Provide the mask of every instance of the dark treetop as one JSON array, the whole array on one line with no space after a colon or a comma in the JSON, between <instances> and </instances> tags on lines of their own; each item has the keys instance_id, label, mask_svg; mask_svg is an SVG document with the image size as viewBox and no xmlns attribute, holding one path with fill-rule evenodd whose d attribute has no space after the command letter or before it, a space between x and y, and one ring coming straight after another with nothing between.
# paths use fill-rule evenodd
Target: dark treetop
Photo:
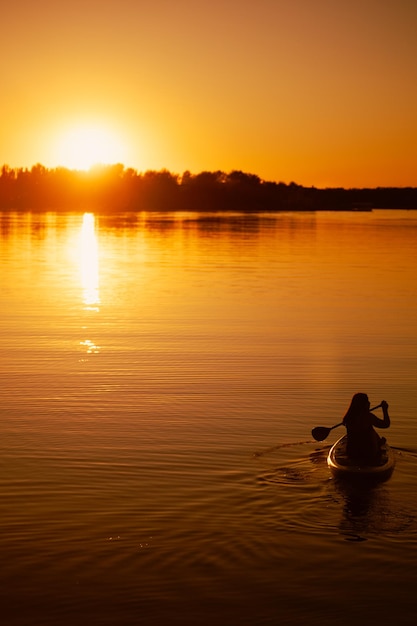
<instances>
[{"instance_id":1,"label":"dark treetop","mask_svg":"<svg viewBox=\"0 0 417 626\"><path fill-rule=\"evenodd\" d=\"M29 169L13 169L4 164L0 174L0 210L94 210L112 213L131 211L228 211L269 211L360 210L370 210L374 208L394 208L417 209L417 188L388 188L356 189L304 187L293 182L289 183L263 181L257 175L236 171L230 173L205 171L195 175L187 171L180 175L165 170L140 173L123 165L97 166L87 172L62 168L48 169L39 164Z\"/></svg>"}]
</instances>

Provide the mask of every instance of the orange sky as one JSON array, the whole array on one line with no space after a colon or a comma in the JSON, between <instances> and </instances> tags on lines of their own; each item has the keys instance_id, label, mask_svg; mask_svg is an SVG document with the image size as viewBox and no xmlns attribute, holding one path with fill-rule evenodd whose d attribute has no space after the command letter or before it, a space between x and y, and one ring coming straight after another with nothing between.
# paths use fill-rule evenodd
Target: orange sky
<instances>
[{"instance_id":1,"label":"orange sky","mask_svg":"<svg viewBox=\"0 0 417 626\"><path fill-rule=\"evenodd\" d=\"M77 135L79 125L105 135L102 147L96 146L104 162L121 162L138 170L166 168L175 173L238 169L259 175L263 179L319 186L417 186L417 0L184 0L13 0L2 7L0 130L0 164L26 168L38 162L46 166L77 166L77 146L69 147L69 134ZM80 168L89 146L78 144ZM76 151L70 163L69 150Z\"/></svg>"}]
</instances>

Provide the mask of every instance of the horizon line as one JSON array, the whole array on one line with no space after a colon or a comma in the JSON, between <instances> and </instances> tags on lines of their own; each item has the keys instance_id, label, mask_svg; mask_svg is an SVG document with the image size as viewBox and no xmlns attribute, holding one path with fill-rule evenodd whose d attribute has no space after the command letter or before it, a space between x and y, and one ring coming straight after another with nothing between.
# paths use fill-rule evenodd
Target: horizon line
<instances>
[{"instance_id":1,"label":"horizon line","mask_svg":"<svg viewBox=\"0 0 417 626\"><path fill-rule=\"evenodd\" d=\"M5 168L11 171L16 172L20 171L29 172L36 168L41 168L50 171L64 170L70 173L89 176L96 170L100 170L111 169L117 167L122 167L124 171L133 171L136 176L142 176L149 172L162 173L167 173L174 177L181 179L184 175L188 174L194 177L204 173L214 174L219 173L227 175L234 173L240 173L246 176L251 177L258 178L260 184L270 184L300 187L306 189L329 190L366 190L389 189L417 189L417 186L411 185L383 185L379 184L374 186L355 186L345 187L340 185L320 187L314 185L307 185L298 183L293 180L289 182L285 182L281 180L268 180L261 178L258 174L235 168L228 171L217 169L210 170L205 168L197 173L190 172L192 171L186 168L182 173L174 172L165 167L159 169L151 168L140 170L132 166L127 165L121 162L107 163L96 162L87 168L73 168L63 165L58 165L49 167L40 162L36 162L30 166L11 166L7 163L3 163L0 167L1 177Z\"/></svg>"}]
</instances>

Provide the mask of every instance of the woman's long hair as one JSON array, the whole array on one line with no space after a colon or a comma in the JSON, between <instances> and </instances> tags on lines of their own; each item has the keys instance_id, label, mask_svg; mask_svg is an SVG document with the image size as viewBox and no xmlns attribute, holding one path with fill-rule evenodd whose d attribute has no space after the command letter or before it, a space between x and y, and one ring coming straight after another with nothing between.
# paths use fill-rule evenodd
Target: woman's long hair
<instances>
[{"instance_id":1,"label":"woman's long hair","mask_svg":"<svg viewBox=\"0 0 417 626\"><path fill-rule=\"evenodd\" d=\"M344 425L348 419L361 414L369 412L369 400L367 394L363 393L356 393L353 397L351 401L350 405L343 419Z\"/></svg>"}]
</instances>

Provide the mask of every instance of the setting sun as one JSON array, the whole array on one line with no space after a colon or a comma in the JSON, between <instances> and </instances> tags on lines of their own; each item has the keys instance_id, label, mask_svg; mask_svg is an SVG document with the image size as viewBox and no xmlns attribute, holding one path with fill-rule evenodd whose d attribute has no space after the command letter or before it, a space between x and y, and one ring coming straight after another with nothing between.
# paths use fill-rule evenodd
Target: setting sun
<instances>
[{"instance_id":1,"label":"setting sun","mask_svg":"<svg viewBox=\"0 0 417 626\"><path fill-rule=\"evenodd\" d=\"M121 138L114 132L98 125L86 124L75 126L65 131L59 138L57 142L57 160L59 164L70 169L87 170L97 164L106 164L125 163L127 159L127 150Z\"/></svg>"}]
</instances>

